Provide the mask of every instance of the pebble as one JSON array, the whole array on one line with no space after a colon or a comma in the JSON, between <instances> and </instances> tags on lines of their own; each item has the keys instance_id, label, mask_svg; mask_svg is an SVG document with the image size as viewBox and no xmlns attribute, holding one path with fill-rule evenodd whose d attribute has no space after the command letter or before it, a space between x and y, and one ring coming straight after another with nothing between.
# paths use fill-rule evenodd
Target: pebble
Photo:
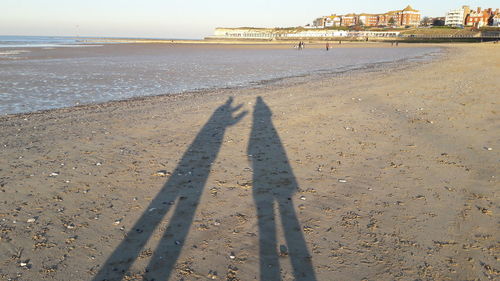
<instances>
[{"instance_id":1,"label":"pebble","mask_svg":"<svg viewBox=\"0 0 500 281\"><path fill-rule=\"evenodd\" d=\"M284 245L280 245L280 256L282 256L283 257L288 255L288 250L286 246Z\"/></svg>"},{"instance_id":2,"label":"pebble","mask_svg":"<svg viewBox=\"0 0 500 281\"><path fill-rule=\"evenodd\" d=\"M99 162L98 163L97 161L96 166L101 166L103 164Z\"/></svg>"},{"instance_id":3,"label":"pebble","mask_svg":"<svg viewBox=\"0 0 500 281\"><path fill-rule=\"evenodd\" d=\"M160 170L156 172L157 177L158 176L165 177L167 175L167 171L165 170Z\"/></svg>"},{"instance_id":4,"label":"pebble","mask_svg":"<svg viewBox=\"0 0 500 281\"><path fill-rule=\"evenodd\" d=\"M59 172L54 172L49 175L51 176L58 176L59 174Z\"/></svg>"},{"instance_id":5,"label":"pebble","mask_svg":"<svg viewBox=\"0 0 500 281\"><path fill-rule=\"evenodd\" d=\"M209 270L209 272L207 276L208 278L213 280L218 279L218 275L216 271Z\"/></svg>"},{"instance_id":6,"label":"pebble","mask_svg":"<svg viewBox=\"0 0 500 281\"><path fill-rule=\"evenodd\" d=\"M485 147L486 150L491 151L494 149L490 147Z\"/></svg>"},{"instance_id":7,"label":"pebble","mask_svg":"<svg viewBox=\"0 0 500 281\"><path fill-rule=\"evenodd\" d=\"M346 183L348 181L344 179L339 179L338 182L342 183Z\"/></svg>"},{"instance_id":8,"label":"pebble","mask_svg":"<svg viewBox=\"0 0 500 281\"><path fill-rule=\"evenodd\" d=\"M121 223L122 219L121 218L114 221L116 222L112 223L115 225L119 225Z\"/></svg>"},{"instance_id":9,"label":"pebble","mask_svg":"<svg viewBox=\"0 0 500 281\"><path fill-rule=\"evenodd\" d=\"M231 258L229 259L235 259L236 257L234 253L235 252L231 252L229 257Z\"/></svg>"},{"instance_id":10,"label":"pebble","mask_svg":"<svg viewBox=\"0 0 500 281\"><path fill-rule=\"evenodd\" d=\"M302 200L306 200L306 197L305 196L301 196L300 199Z\"/></svg>"},{"instance_id":11,"label":"pebble","mask_svg":"<svg viewBox=\"0 0 500 281\"><path fill-rule=\"evenodd\" d=\"M32 223L36 221L36 218L31 218L27 220L27 223Z\"/></svg>"},{"instance_id":12,"label":"pebble","mask_svg":"<svg viewBox=\"0 0 500 281\"><path fill-rule=\"evenodd\" d=\"M455 191L455 189L451 187L445 186L444 188L449 191Z\"/></svg>"},{"instance_id":13,"label":"pebble","mask_svg":"<svg viewBox=\"0 0 500 281\"><path fill-rule=\"evenodd\" d=\"M176 245L180 245L182 243L180 241L176 240L175 243Z\"/></svg>"}]
</instances>

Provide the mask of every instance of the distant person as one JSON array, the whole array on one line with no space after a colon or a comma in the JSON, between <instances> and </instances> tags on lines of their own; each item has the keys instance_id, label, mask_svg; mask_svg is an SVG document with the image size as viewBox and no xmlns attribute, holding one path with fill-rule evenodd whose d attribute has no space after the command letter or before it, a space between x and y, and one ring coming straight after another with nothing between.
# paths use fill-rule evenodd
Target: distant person
<instances>
[{"instance_id":1,"label":"distant person","mask_svg":"<svg viewBox=\"0 0 500 281\"><path fill-rule=\"evenodd\" d=\"M399 42L394 43L396 44L396 48L397 47Z\"/></svg>"},{"instance_id":2,"label":"distant person","mask_svg":"<svg viewBox=\"0 0 500 281\"><path fill-rule=\"evenodd\" d=\"M338 44L340 44L338 45L342 44L342 42L340 39Z\"/></svg>"},{"instance_id":3,"label":"distant person","mask_svg":"<svg viewBox=\"0 0 500 281\"><path fill-rule=\"evenodd\" d=\"M394 41L391 41L391 46L394 46Z\"/></svg>"},{"instance_id":4,"label":"distant person","mask_svg":"<svg viewBox=\"0 0 500 281\"><path fill-rule=\"evenodd\" d=\"M329 51L329 46L330 48L328 41L326 44L326 51Z\"/></svg>"}]
</instances>

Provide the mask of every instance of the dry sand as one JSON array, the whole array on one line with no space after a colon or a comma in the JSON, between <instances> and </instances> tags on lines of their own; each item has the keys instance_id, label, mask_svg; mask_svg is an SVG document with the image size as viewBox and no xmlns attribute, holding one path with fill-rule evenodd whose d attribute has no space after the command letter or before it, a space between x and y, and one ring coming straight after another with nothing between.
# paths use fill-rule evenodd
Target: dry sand
<instances>
[{"instance_id":1,"label":"dry sand","mask_svg":"<svg viewBox=\"0 0 500 281\"><path fill-rule=\"evenodd\" d=\"M500 279L498 170L500 144L498 106L500 67L500 45L488 44L448 45L446 56L438 61L361 73L351 73L298 84L270 85L253 89L228 89L214 92L149 98L0 118L1 137L0 178L0 279L5 280L154 280L477 280Z\"/></svg>"}]
</instances>

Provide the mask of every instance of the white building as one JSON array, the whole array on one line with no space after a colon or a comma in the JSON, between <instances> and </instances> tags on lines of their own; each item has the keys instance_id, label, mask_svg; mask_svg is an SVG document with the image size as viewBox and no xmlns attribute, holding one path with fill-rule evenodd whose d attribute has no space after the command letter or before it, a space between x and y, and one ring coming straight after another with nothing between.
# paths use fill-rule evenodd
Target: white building
<instances>
[{"instance_id":1,"label":"white building","mask_svg":"<svg viewBox=\"0 0 500 281\"><path fill-rule=\"evenodd\" d=\"M334 27L341 26L341 17L336 15L333 15L325 17L325 22L324 26L327 27Z\"/></svg>"},{"instance_id":2,"label":"white building","mask_svg":"<svg viewBox=\"0 0 500 281\"><path fill-rule=\"evenodd\" d=\"M492 19L492 26L499 27L500 27L500 14L496 14Z\"/></svg>"},{"instance_id":3,"label":"white building","mask_svg":"<svg viewBox=\"0 0 500 281\"><path fill-rule=\"evenodd\" d=\"M466 17L470 12L470 10L469 6L462 6L462 8L457 9L449 11L446 15L445 21L445 25L447 26L451 26L462 27L465 25L465 21Z\"/></svg>"}]
</instances>

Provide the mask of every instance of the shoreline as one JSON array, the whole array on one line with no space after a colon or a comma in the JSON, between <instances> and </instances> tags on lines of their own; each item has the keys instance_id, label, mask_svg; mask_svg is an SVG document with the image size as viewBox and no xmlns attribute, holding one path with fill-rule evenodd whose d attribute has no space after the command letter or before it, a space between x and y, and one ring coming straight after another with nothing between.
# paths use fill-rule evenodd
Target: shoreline
<instances>
[{"instance_id":1,"label":"shoreline","mask_svg":"<svg viewBox=\"0 0 500 281\"><path fill-rule=\"evenodd\" d=\"M175 96L176 99L182 96L194 96L226 90L235 90L252 89L269 86L276 84L283 86L289 83L306 83L311 79L323 79L326 77L332 77L342 75L349 72L357 73L367 71L375 71L386 67L399 68L403 69L419 63L425 63L441 59L447 55L447 46L432 44L421 44L418 46L408 46L403 44L398 48L433 47L438 48L441 54L437 55L433 52L425 56L434 56L430 61L421 61L417 62L414 60L420 60L423 56L407 58L400 60L375 63L362 64L352 69L336 69L321 73L316 72L300 75L283 77L257 81L253 81L246 85L229 87L225 86L202 89L196 89L185 92L180 92L168 93L145 96L139 96L122 99L93 103L88 103L58 108L37 110L38 111L14 113L0 115L0 120L18 115L26 115L41 114L48 112L61 110L66 111L73 109L79 109L89 107L105 107L124 102L139 102L148 99L158 97ZM351 45L350 43L339 46L332 47L332 52L339 48L350 48L354 47L359 48L393 48L387 44L371 43L355 43ZM227 45L232 48L253 48L258 46L241 44L231 45ZM257 47L266 49L282 46L268 45L261 45ZM311 45L310 48L323 48L323 45ZM24 48L25 49L39 49L36 47ZM303 79L305 81L297 81Z\"/></svg>"},{"instance_id":2,"label":"shoreline","mask_svg":"<svg viewBox=\"0 0 500 281\"><path fill-rule=\"evenodd\" d=\"M27 280L48 280L139 279L143 277L194 280L213 278L259 279L259 265L262 260L277 261L283 281L300 278L292 262L312 265L312 272L306 272L308 280L340 280L445 279L464 280L499 277L496 249L500 238L497 229L499 202L497 180L499 152L497 88L500 71L498 47L491 44L461 45L445 45L445 54L430 62L411 62L399 67L384 67L368 71L358 71L296 83L268 84L261 87L228 89L182 95L145 97L139 100L111 102L0 118L2 158L0 162L0 193L4 198L0 211L0 277ZM271 245L267 254L259 250L263 236ZM263 229L262 225L276 228L275 238ZM275 215L265 204L276 199ZM293 192L283 188L294 184ZM485 89L476 85L494 85ZM282 205L287 210L279 216ZM265 186L278 186L269 191Z\"/></svg>"}]
</instances>

